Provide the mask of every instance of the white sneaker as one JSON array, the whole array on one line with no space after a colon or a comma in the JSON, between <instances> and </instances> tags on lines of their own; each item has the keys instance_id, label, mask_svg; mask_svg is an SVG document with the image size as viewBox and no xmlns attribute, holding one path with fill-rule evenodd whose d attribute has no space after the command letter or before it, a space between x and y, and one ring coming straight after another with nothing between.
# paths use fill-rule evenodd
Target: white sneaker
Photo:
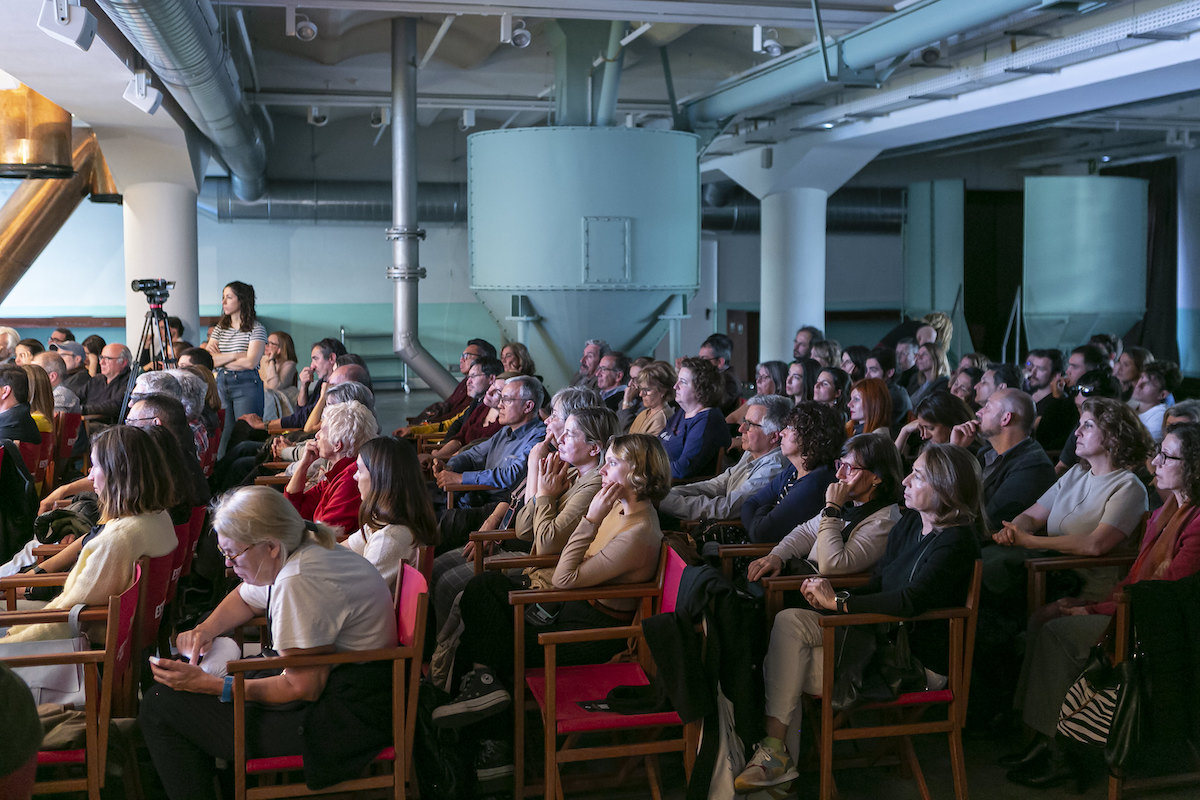
<instances>
[{"instance_id":1,"label":"white sneaker","mask_svg":"<svg viewBox=\"0 0 1200 800\"><path fill-rule=\"evenodd\" d=\"M743 771L734 779L733 785L736 792L743 794L788 783L798 778L798 773L789 755L785 752L781 755L766 745L760 743L755 745L755 752Z\"/></svg>"}]
</instances>

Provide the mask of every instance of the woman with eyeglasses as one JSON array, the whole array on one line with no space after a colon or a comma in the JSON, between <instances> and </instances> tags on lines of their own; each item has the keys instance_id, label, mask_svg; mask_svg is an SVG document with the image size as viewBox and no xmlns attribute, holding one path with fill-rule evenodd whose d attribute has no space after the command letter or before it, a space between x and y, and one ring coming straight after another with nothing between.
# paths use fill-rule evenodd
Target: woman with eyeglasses
<instances>
[{"instance_id":1,"label":"woman with eyeglasses","mask_svg":"<svg viewBox=\"0 0 1200 800\"><path fill-rule=\"evenodd\" d=\"M974 563L979 557L982 509L981 468L972 453L958 446L933 444L925 449L902 484L906 510L887 535L885 552L875 566L868 584L848 592L835 592L828 579L819 576L805 580L801 590L809 608L789 608L776 615L763 668L766 692L765 737L756 746L755 753L733 784L735 792L744 793L785 785L799 776L783 742L791 725L799 725L802 693L819 694L822 687L823 651L820 615L830 613L873 613L901 617L915 616L932 609L961 606L966 599ZM926 622L909 626L910 649L925 667L928 688L937 689L947 686L949 631L944 622ZM856 439L883 438L867 435Z\"/></svg>"},{"instance_id":2,"label":"woman with eyeglasses","mask_svg":"<svg viewBox=\"0 0 1200 800\"><path fill-rule=\"evenodd\" d=\"M834 409L813 400L799 403L786 417L780 440L781 453L788 462L770 484L746 500L742 507L741 516L748 540L752 542L778 542L797 525L813 516L820 509L827 487L836 480L833 465L846 439L843 421Z\"/></svg>"},{"instance_id":3,"label":"woman with eyeglasses","mask_svg":"<svg viewBox=\"0 0 1200 800\"><path fill-rule=\"evenodd\" d=\"M1003 757L999 763L1012 769L1007 776L1010 781L1039 789L1074 779L1081 787L1091 776L1063 757L1054 744L1056 725L1065 694L1083 668L1091 649L1107 629L1116 608L1116 596L1128 586L1142 580L1176 581L1200 572L1200 508L1195 504L1200 495L1200 424L1188 423L1170 427L1154 456L1156 489L1167 495L1165 504L1150 517L1137 558L1125 577L1105 600L1094 602L1066 597L1039 610L1030 621L1025 658L1017 691L1017 706L1033 736L1026 750Z\"/></svg>"},{"instance_id":4,"label":"woman with eyeglasses","mask_svg":"<svg viewBox=\"0 0 1200 800\"><path fill-rule=\"evenodd\" d=\"M260 363L259 372L265 388L282 391L294 400L296 392L288 392L297 385L297 366L298 360L292 337L283 330L269 333Z\"/></svg>"},{"instance_id":5,"label":"woman with eyeglasses","mask_svg":"<svg viewBox=\"0 0 1200 800\"><path fill-rule=\"evenodd\" d=\"M355 463L359 448L366 442L380 433L373 411L356 401L326 406L321 419L321 426L314 438L307 441L283 494L303 517L340 529L339 536L343 537L358 528L361 497L355 478ZM308 471L319 458L324 460L325 468L316 482L310 486Z\"/></svg>"},{"instance_id":6,"label":"woman with eyeglasses","mask_svg":"<svg viewBox=\"0 0 1200 800\"><path fill-rule=\"evenodd\" d=\"M1036 503L991 536L998 547L987 547L984 554L984 583L989 595L995 597L998 606L1009 609L1013 619L1025 619L1025 560L1048 551L1081 556L1100 556L1123 543L1138 529L1148 508L1146 489L1132 470L1144 462L1154 446L1148 432L1129 406L1115 399L1089 398L1082 403L1075 451L1082 461L1060 478ZM1104 597L1119 577L1112 568L1085 570L1079 595L1092 601Z\"/></svg>"},{"instance_id":7,"label":"woman with eyeglasses","mask_svg":"<svg viewBox=\"0 0 1200 800\"><path fill-rule=\"evenodd\" d=\"M139 721L155 767L171 800L212 798L217 759L233 759L233 681L215 661L241 655L225 635L265 612L270 636L261 668L268 676L246 679L246 700L252 706L247 738L248 756L255 758L302 753L308 782L318 775L326 785L358 775L390 740L391 662L271 670L272 655L299 656L395 647L396 621L391 592L375 566L349 548L337 547L331 527L303 520L289 501L269 486L237 488L221 498L211 512L220 555L242 581L201 624L178 635L177 648L184 660L150 659L155 685L143 698Z\"/></svg>"},{"instance_id":8,"label":"woman with eyeglasses","mask_svg":"<svg viewBox=\"0 0 1200 800\"><path fill-rule=\"evenodd\" d=\"M97 495L100 518L97 525L58 555L73 563L61 594L46 605L47 609L71 609L75 604L105 605L109 597L125 590L131 581L137 560L144 556L153 558L170 554L178 545L167 509L175 504L176 489L171 471L158 447L147 433L133 426L122 425L107 428L94 437L91 453L92 468L88 476ZM27 641L70 638L70 629L66 623L15 626L1 642ZM34 573L50 571L43 567L34 567ZM0 614L0 628L5 624ZM14 574L18 569L2 573Z\"/></svg>"},{"instance_id":9,"label":"woman with eyeglasses","mask_svg":"<svg viewBox=\"0 0 1200 800\"><path fill-rule=\"evenodd\" d=\"M826 488L824 510L788 533L770 553L750 564L747 577L752 581L780 574L786 566L788 573L834 575L864 572L872 568L884 552L889 532L900 518L899 503L903 475L899 454L891 440L884 436L861 434L847 440L835 465L837 480Z\"/></svg>"},{"instance_id":10,"label":"woman with eyeglasses","mask_svg":"<svg viewBox=\"0 0 1200 800\"><path fill-rule=\"evenodd\" d=\"M756 367L755 387L757 396L764 396L775 395L786 396L786 388L788 365L781 361L768 361L759 363ZM748 406L744 402L726 416L726 422L735 428L740 425L748 410Z\"/></svg>"}]
</instances>

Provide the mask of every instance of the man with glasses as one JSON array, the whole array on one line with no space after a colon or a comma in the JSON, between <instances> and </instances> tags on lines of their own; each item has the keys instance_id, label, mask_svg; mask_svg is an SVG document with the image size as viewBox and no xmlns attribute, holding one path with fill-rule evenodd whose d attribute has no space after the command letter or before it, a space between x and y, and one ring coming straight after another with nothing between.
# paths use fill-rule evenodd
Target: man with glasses
<instances>
[{"instance_id":1,"label":"man with glasses","mask_svg":"<svg viewBox=\"0 0 1200 800\"><path fill-rule=\"evenodd\" d=\"M1029 395L1017 389L1005 388L993 392L973 420L954 427L951 433L951 444L968 447L978 438L985 443L978 453L983 475L983 496L989 531L999 530L1004 522L1011 521L1035 503L1056 480L1055 470L1042 447L1030 437L1035 411L1033 402Z\"/></svg>"},{"instance_id":2,"label":"man with glasses","mask_svg":"<svg viewBox=\"0 0 1200 800\"><path fill-rule=\"evenodd\" d=\"M630 367L630 360L625 354L619 351L612 351L601 358L596 374L596 386L605 405L615 412L619 409L626 389L626 380Z\"/></svg>"},{"instance_id":3,"label":"man with glasses","mask_svg":"<svg viewBox=\"0 0 1200 800\"><path fill-rule=\"evenodd\" d=\"M488 439L466 448L453 456L444 464L435 460L433 469L438 487L442 489L458 484L475 484L493 487L487 496L487 500L496 501L505 499L513 487L524 478L530 449L545 437L546 428L538 414L542 398L542 387L538 380L530 376L516 376L506 381L498 398L500 429ZM473 504L465 497L462 504Z\"/></svg>"},{"instance_id":4,"label":"man with glasses","mask_svg":"<svg viewBox=\"0 0 1200 800\"><path fill-rule=\"evenodd\" d=\"M74 341L67 341L60 344L51 344L48 350L57 353L62 359L66 368L65 372L61 377L62 383L78 397L82 394L91 377L86 365L86 352L82 345Z\"/></svg>"},{"instance_id":5,"label":"man with glasses","mask_svg":"<svg viewBox=\"0 0 1200 800\"><path fill-rule=\"evenodd\" d=\"M744 500L768 485L784 467L779 442L784 422L793 405L789 398L777 395L756 395L747 401L748 411L739 427L744 453L739 461L719 475L708 480L674 487L660 503L660 513L684 520L727 519L738 517Z\"/></svg>"},{"instance_id":6,"label":"man with glasses","mask_svg":"<svg viewBox=\"0 0 1200 800\"><path fill-rule=\"evenodd\" d=\"M104 347L99 358L99 374L93 377L86 386L80 398L86 421L105 424L114 424L120 416L130 373L131 353L125 345L113 343Z\"/></svg>"},{"instance_id":7,"label":"man with glasses","mask_svg":"<svg viewBox=\"0 0 1200 800\"><path fill-rule=\"evenodd\" d=\"M62 344L69 341L75 341L75 337L72 331L66 328L56 328L49 336L47 342L47 349L51 349L53 346Z\"/></svg>"},{"instance_id":8,"label":"man with glasses","mask_svg":"<svg viewBox=\"0 0 1200 800\"><path fill-rule=\"evenodd\" d=\"M410 425L445 421L458 416L470 405L471 399L468 393L467 376L476 360L482 357L496 358L496 348L489 342L480 338L475 338L468 341L459 357L459 371L464 376L449 397L444 400L433 403L416 416L408 419ZM407 428L400 428L394 432L394 436L403 436Z\"/></svg>"}]
</instances>

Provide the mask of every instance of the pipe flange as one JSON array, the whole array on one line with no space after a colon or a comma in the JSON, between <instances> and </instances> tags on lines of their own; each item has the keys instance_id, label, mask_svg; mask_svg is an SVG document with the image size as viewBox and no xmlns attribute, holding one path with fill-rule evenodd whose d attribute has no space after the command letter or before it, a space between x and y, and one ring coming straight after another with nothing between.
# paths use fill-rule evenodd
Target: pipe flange
<instances>
[{"instance_id":1,"label":"pipe flange","mask_svg":"<svg viewBox=\"0 0 1200 800\"><path fill-rule=\"evenodd\" d=\"M425 279L427 275L426 269L422 267L415 268L404 266L392 265L387 268L386 274L388 279L393 280L416 280Z\"/></svg>"},{"instance_id":2,"label":"pipe flange","mask_svg":"<svg viewBox=\"0 0 1200 800\"><path fill-rule=\"evenodd\" d=\"M411 228L400 226L395 227L390 227L386 229L386 238L390 241L414 239L423 240L426 238L426 230L419 228Z\"/></svg>"}]
</instances>

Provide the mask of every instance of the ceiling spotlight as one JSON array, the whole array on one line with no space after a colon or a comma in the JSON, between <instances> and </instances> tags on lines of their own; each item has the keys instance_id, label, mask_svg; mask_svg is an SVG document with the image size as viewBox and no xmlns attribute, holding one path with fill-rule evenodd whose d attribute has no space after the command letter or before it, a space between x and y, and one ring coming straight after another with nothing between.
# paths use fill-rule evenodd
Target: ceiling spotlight
<instances>
[{"instance_id":1,"label":"ceiling spotlight","mask_svg":"<svg viewBox=\"0 0 1200 800\"><path fill-rule=\"evenodd\" d=\"M777 39L779 33L774 29L767 29L765 38L762 25L755 25L753 28L753 41L752 46L753 52L759 53L763 53L773 58L782 54L783 48Z\"/></svg>"},{"instance_id":2,"label":"ceiling spotlight","mask_svg":"<svg viewBox=\"0 0 1200 800\"><path fill-rule=\"evenodd\" d=\"M64 43L75 47L82 51L88 51L97 32L97 21L90 11L79 6L82 0L43 0L38 18L37 25L44 33Z\"/></svg>"},{"instance_id":3,"label":"ceiling spotlight","mask_svg":"<svg viewBox=\"0 0 1200 800\"><path fill-rule=\"evenodd\" d=\"M476 109L463 109L458 125L460 131L466 131L472 129L476 124Z\"/></svg>"},{"instance_id":4,"label":"ceiling spotlight","mask_svg":"<svg viewBox=\"0 0 1200 800\"><path fill-rule=\"evenodd\" d=\"M297 14L294 7L286 7L285 12L285 36L294 36L302 42L310 42L317 38L318 28L306 15Z\"/></svg>"},{"instance_id":5,"label":"ceiling spotlight","mask_svg":"<svg viewBox=\"0 0 1200 800\"><path fill-rule=\"evenodd\" d=\"M161 105L163 97L162 92L150 84L150 72L145 69L137 69L128 83L123 94L124 99L147 114L153 115Z\"/></svg>"},{"instance_id":6,"label":"ceiling spotlight","mask_svg":"<svg viewBox=\"0 0 1200 800\"><path fill-rule=\"evenodd\" d=\"M501 19L500 41L520 49L528 48L532 40L531 32L526 27L526 22L522 19L514 20L511 14L502 14Z\"/></svg>"},{"instance_id":7,"label":"ceiling spotlight","mask_svg":"<svg viewBox=\"0 0 1200 800\"><path fill-rule=\"evenodd\" d=\"M824 129L831 129L835 127L835 122L823 122L820 127Z\"/></svg>"},{"instance_id":8,"label":"ceiling spotlight","mask_svg":"<svg viewBox=\"0 0 1200 800\"><path fill-rule=\"evenodd\" d=\"M379 106L371 110L369 125L373 128L379 129L387 126L390 122L391 110L389 106Z\"/></svg>"},{"instance_id":9,"label":"ceiling spotlight","mask_svg":"<svg viewBox=\"0 0 1200 800\"><path fill-rule=\"evenodd\" d=\"M329 120L328 115L317 106L310 106L308 110L307 120L309 124L318 127L322 127L328 124Z\"/></svg>"}]
</instances>

